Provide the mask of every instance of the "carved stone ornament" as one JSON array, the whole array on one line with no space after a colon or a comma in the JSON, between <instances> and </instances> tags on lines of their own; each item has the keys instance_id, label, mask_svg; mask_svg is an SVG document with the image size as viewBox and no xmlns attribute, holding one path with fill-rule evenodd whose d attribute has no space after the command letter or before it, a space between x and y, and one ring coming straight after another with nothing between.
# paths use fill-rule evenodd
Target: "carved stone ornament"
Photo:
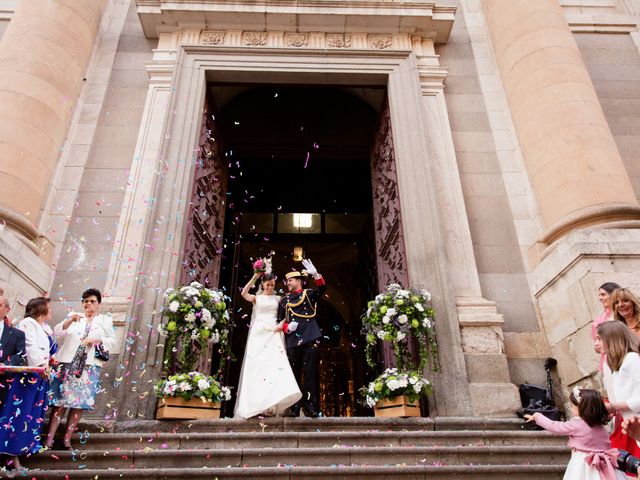
<instances>
[{"instance_id":1,"label":"carved stone ornament","mask_svg":"<svg viewBox=\"0 0 640 480\"><path fill-rule=\"evenodd\" d=\"M289 34L285 35L285 45L288 47L295 47L299 48L308 46L309 38L308 34L298 33L294 34Z\"/></svg>"},{"instance_id":2,"label":"carved stone ornament","mask_svg":"<svg viewBox=\"0 0 640 480\"><path fill-rule=\"evenodd\" d=\"M216 46L223 45L224 43L226 33L221 31L203 31L201 37L201 43L204 45Z\"/></svg>"},{"instance_id":3,"label":"carved stone ornament","mask_svg":"<svg viewBox=\"0 0 640 480\"><path fill-rule=\"evenodd\" d=\"M267 43L267 32L245 32L243 35L243 41L244 45L249 46L265 46Z\"/></svg>"},{"instance_id":4,"label":"carved stone ornament","mask_svg":"<svg viewBox=\"0 0 640 480\"><path fill-rule=\"evenodd\" d=\"M392 45L392 36L369 36L368 40L368 44L369 48L380 49L380 50L390 48Z\"/></svg>"},{"instance_id":5,"label":"carved stone ornament","mask_svg":"<svg viewBox=\"0 0 640 480\"><path fill-rule=\"evenodd\" d=\"M334 48L350 48L352 44L351 35L331 34L327 36L327 46Z\"/></svg>"}]
</instances>

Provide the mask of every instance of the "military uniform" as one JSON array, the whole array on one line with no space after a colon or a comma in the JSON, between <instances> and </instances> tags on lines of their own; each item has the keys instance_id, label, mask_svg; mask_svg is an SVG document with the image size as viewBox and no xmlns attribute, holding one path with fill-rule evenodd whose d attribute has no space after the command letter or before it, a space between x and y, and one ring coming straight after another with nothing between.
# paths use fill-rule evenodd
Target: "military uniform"
<instances>
[{"instance_id":1,"label":"military uniform","mask_svg":"<svg viewBox=\"0 0 640 480\"><path fill-rule=\"evenodd\" d=\"M280 302L278 312L278 321L284 321L283 326L289 361L296 379L300 386L300 377L304 376L303 398L291 407L292 416L298 416L301 404L305 405L306 415L317 416L318 396L318 353L316 340L320 338L322 334L315 317L317 304L317 300L325 293L326 287L323 276L315 280L317 289L302 289L285 295ZM292 322L297 322L297 328L294 332L290 330L289 326Z\"/></svg>"}]
</instances>

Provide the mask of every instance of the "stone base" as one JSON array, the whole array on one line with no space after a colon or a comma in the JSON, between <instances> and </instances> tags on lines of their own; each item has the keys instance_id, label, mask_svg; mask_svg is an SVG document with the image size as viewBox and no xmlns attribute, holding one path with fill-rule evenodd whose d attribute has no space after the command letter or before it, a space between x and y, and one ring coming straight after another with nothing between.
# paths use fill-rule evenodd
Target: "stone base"
<instances>
[{"instance_id":1,"label":"stone base","mask_svg":"<svg viewBox=\"0 0 640 480\"><path fill-rule=\"evenodd\" d=\"M518 389L514 384L508 383L470 383L469 386L473 409L475 415L487 415L497 417L515 417L516 411L521 405Z\"/></svg>"}]
</instances>

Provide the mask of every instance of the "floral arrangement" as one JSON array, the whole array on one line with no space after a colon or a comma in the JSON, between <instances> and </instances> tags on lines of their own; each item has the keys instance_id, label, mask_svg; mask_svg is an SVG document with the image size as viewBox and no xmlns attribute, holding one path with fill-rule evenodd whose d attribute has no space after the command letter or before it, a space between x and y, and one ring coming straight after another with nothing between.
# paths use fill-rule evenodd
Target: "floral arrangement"
<instances>
[{"instance_id":1,"label":"floral arrangement","mask_svg":"<svg viewBox=\"0 0 640 480\"><path fill-rule=\"evenodd\" d=\"M178 371L187 372L192 370L203 346L210 342L214 344L219 344L221 353L229 353L228 337L231 324L230 316L227 310L227 304L228 298L222 292L206 288L198 282L194 282L177 290L169 288L164 295L165 302L162 311L162 316L166 319L159 327L159 332L166 337L164 366L172 365L172 373ZM172 361L177 351L177 363Z\"/></svg>"},{"instance_id":2,"label":"floral arrangement","mask_svg":"<svg viewBox=\"0 0 640 480\"><path fill-rule=\"evenodd\" d=\"M253 263L253 267L254 273L258 273L261 274L266 272L267 270L267 264L265 260L261 258L260 258Z\"/></svg>"},{"instance_id":3,"label":"floral arrangement","mask_svg":"<svg viewBox=\"0 0 640 480\"><path fill-rule=\"evenodd\" d=\"M154 391L157 397L179 397L188 400L200 398L203 402L219 402L231 399L231 393L229 388L221 385L214 377L209 376L196 372L185 373L173 375L159 381L154 387Z\"/></svg>"},{"instance_id":4,"label":"floral arrangement","mask_svg":"<svg viewBox=\"0 0 640 480\"><path fill-rule=\"evenodd\" d=\"M364 395L366 405L370 407L374 407L378 401L402 395L406 395L411 402L417 400L421 394L427 395L431 393L432 387L430 382L415 371L401 372L394 368L390 368L366 386L361 388L360 392Z\"/></svg>"},{"instance_id":5,"label":"floral arrangement","mask_svg":"<svg viewBox=\"0 0 640 480\"><path fill-rule=\"evenodd\" d=\"M425 290L419 291L412 289L404 289L400 284L390 284L383 293L376 296L374 300L369 302L367 311L362 318L362 331L366 339L366 353L367 363L374 368L373 353L379 341L386 341L391 343L396 357L396 366L402 370L406 366L422 371L429 360L432 369L437 370L437 345L434 327L434 311L430 303L431 295ZM411 338L413 338L418 349L419 359L416 364L408 347Z\"/></svg>"}]
</instances>

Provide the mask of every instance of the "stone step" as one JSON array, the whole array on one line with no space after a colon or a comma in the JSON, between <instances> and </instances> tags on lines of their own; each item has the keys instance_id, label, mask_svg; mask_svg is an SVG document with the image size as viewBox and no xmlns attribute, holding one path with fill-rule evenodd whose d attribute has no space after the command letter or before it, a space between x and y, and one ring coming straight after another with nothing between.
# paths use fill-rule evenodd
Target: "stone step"
<instances>
[{"instance_id":1,"label":"stone step","mask_svg":"<svg viewBox=\"0 0 640 480\"><path fill-rule=\"evenodd\" d=\"M416 430L420 431L497 430L511 430L520 431L533 429L529 424L525 426L522 420L517 418L453 417L418 418L337 417L327 417L315 419L309 418L266 417L249 419L225 418L217 420L189 420L185 421L175 420L142 420L120 421L89 420L81 422L79 430L100 433L123 433L132 432L136 433L177 432L232 432L274 431L287 432L317 431Z\"/></svg>"},{"instance_id":2,"label":"stone step","mask_svg":"<svg viewBox=\"0 0 640 480\"><path fill-rule=\"evenodd\" d=\"M296 467L286 466L271 468L260 468L250 467L238 469L220 468L165 468L95 470L83 468L64 470L30 471L25 478L34 478L38 480L55 480L96 479L107 480L136 479L179 480L187 478L221 479L300 480L312 479L379 480L399 479L406 480L447 480L451 479L478 480L532 480L561 480L565 470L565 465L531 465L514 463L502 465L470 465L458 466L432 465L410 466L397 465L391 466L342 466L320 467Z\"/></svg>"},{"instance_id":3,"label":"stone step","mask_svg":"<svg viewBox=\"0 0 640 480\"><path fill-rule=\"evenodd\" d=\"M279 448L261 448L165 450L96 450L45 452L31 457L23 462L30 468L63 469L77 468L98 469L118 468L123 469L178 468L229 468L295 466L329 466L344 465L348 466L391 465L500 465L516 463L535 465L567 465L571 451L565 446L537 446L485 446L387 447Z\"/></svg>"},{"instance_id":4,"label":"stone step","mask_svg":"<svg viewBox=\"0 0 640 480\"><path fill-rule=\"evenodd\" d=\"M159 449L181 449L256 448L265 446L276 448L324 447L343 446L452 446L465 445L490 446L530 444L560 446L566 445L566 438L551 435L543 431L378 431L306 432L270 432L186 433L85 433L75 436L73 443L80 450L94 449L109 450L117 448L136 450Z\"/></svg>"}]
</instances>

